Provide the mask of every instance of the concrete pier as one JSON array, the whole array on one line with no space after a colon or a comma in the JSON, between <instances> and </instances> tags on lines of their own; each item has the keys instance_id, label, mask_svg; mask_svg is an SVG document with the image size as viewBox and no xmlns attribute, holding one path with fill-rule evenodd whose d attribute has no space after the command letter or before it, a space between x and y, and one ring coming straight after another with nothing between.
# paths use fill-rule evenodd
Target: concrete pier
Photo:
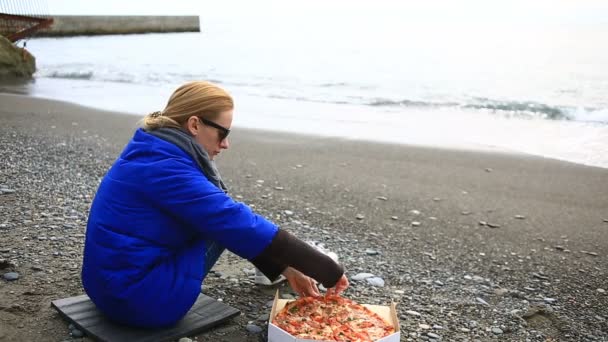
<instances>
[{"instance_id":1,"label":"concrete pier","mask_svg":"<svg viewBox=\"0 0 608 342\"><path fill-rule=\"evenodd\" d=\"M198 16L53 16L54 22L50 28L42 30L35 35L39 37L58 36L97 35L122 34L151 33L186 32L200 32L200 24Z\"/></svg>"}]
</instances>

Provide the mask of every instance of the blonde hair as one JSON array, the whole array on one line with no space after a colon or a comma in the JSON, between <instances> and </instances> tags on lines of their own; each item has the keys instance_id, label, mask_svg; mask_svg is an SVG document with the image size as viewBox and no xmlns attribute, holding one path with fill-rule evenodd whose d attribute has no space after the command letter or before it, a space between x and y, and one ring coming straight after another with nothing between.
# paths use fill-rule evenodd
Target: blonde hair
<instances>
[{"instance_id":1,"label":"blonde hair","mask_svg":"<svg viewBox=\"0 0 608 342\"><path fill-rule=\"evenodd\" d=\"M194 81L182 85L173 92L165 108L162 112L154 112L145 116L142 121L144 130L148 131L163 127L168 127L181 128L185 121L192 116L200 117L211 120L216 119L220 113L234 108L233 99L225 90L212 83L204 81Z\"/></svg>"}]
</instances>

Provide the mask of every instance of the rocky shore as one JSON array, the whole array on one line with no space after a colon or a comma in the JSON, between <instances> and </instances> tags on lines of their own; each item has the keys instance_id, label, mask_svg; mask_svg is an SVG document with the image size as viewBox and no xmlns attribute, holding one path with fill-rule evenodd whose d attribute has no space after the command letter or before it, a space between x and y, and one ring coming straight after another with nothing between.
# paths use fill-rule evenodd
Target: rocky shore
<instances>
[{"instance_id":1,"label":"rocky shore","mask_svg":"<svg viewBox=\"0 0 608 342\"><path fill-rule=\"evenodd\" d=\"M230 149L222 154L217 162L233 196L300 237L321 243L341 257L352 283L344 295L361 303L380 304L397 303L403 341L608 341L608 170L527 156L432 149L247 130L235 128ZM0 341L41 341L90 340L60 318L50 307L51 300L82 294L80 270L87 213L99 181L133 133L138 117L94 110L70 104L12 95L0 95L0 278ZM275 289L253 285L252 265L227 252L202 287L204 293L242 310L242 315L225 325L188 339L202 341L266 341L266 324ZM285 284L278 287L283 298L294 296Z\"/></svg>"}]
</instances>

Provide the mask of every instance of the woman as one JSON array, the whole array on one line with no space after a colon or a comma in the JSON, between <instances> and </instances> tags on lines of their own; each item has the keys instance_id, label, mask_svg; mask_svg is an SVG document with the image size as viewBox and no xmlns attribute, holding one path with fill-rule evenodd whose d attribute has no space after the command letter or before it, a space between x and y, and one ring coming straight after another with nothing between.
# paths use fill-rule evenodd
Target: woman
<instances>
[{"instance_id":1,"label":"woman","mask_svg":"<svg viewBox=\"0 0 608 342\"><path fill-rule=\"evenodd\" d=\"M160 327L174 324L184 316L194 303L201 290L202 281L225 248L250 261L271 280L283 275L300 295L318 296L317 281L333 292L340 293L349 285L343 267L324 254L251 211L249 207L230 198L213 161L214 157L229 146L228 138L233 116L233 100L224 90L208 82L191 82L181 86L172 94L164 111L149 114L102 181L92 204L87 226L82 275L84 289L95 305L111 319L120 323L140 327Z\"/></svg>"}]
</instances>

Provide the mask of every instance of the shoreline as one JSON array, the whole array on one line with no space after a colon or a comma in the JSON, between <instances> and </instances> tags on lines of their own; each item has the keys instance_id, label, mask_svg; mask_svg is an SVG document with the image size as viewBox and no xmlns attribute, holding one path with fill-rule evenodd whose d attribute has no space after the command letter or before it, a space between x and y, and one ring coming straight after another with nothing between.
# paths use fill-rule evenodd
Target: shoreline
<instances>
[{"instance_id":1,"label":"shoreline","mask_svg":"<svg viewBox=\"0 0 608 342\"><path fill-rule=\"evenodd\" d=\"M605 281L608 277L608 170L535 156L459 151L242 129L231 137L231 148L220 155L217 164L232 196L300 237L321 242L339 255L350 277L363 272L374 273L386 282L382 288L364 282L354 281L344 295L361 303L378 304L397 302L403 339L429 339L430 331L446 340L468 340L593 341L608 339L608 297ZM79 271L88 209L98 183L137 128L137 116L91 109L79 105L29 97L0 95L0 190L0 206L7 212L0 227L2 272L19 272L20 278L11 282L0 279L0 308L1 340L68 339L68 326L50 306L51 300L82 294ZM254 285L247 271L253 266L229 253L223 255L212 276L205 280L203 292L241 310L243 314L227 324L199 335L199 340L230 341L257 341L264 340L267 306L275 291ZM260 334L251 333L245 328L249 322L263 328ZM292 294L284 284L280 289L284 296Z\"/></svg>"},{"instance_id":2,"label":"shoreline","mask_svg":"<svg viewBox=\"0 0 608 342\"><path fill-rule=\"evenodd\" d=\"M429 143L413 143L385 140L376 140L344 136L340 136L333 134L327 134L303 132L291 129L272 129L252 127L248 125L242 126L235 124L234 127L240 130L256 132L257 131L269 134L275 133L280 134L293 134L308 138L334 139L347 142L351 141L372 144L400 146L433 150L490 154L500 154L516 156L525 156L550 160L588 167L604 169L608 169L608 167L593 165L551 157L510 149L504 147L484 145L472 145L448 146ZM20 89L14 85L9 84L7 88L0 88L0 98L11 99L9 98L14 97L13 101L20 101L17 97L23 97L42 100L51 103L55 102L70 106L81 106L83 111L96 111L121 115L125 115L143 118L143 114L136 113L117 110L110 110L81 104L67 100L61 100L43 96L34 96L27 93L27 90Z\"/></svg>"}]
</instances>

